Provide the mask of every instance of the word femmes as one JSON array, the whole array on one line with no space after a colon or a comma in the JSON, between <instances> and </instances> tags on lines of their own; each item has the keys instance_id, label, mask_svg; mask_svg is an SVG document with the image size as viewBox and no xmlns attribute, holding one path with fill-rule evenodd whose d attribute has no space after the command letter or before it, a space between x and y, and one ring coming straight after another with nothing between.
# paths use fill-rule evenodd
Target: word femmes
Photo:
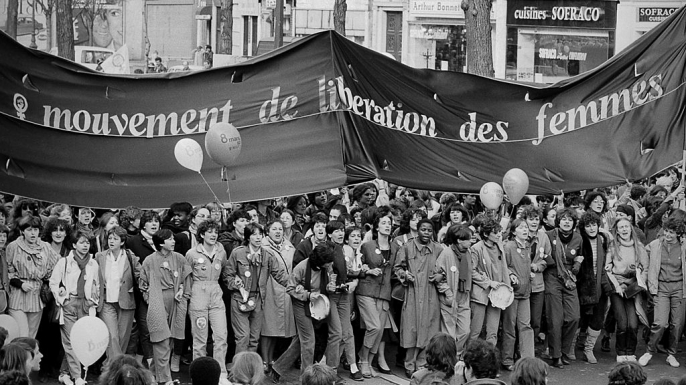
<instances>
[{"instance_id":1,"label":"word femmes","mask_svg":"<svg viewBox=\"0 0 686 385\"><path fill-rule=\"evenodd\" d=\"M546 136L558 135L566 131L569 132L613 117L638 107L648 102L663 96L664 92L662 85L662 73L636 82L632 86L588 102L575 108L552 114L546 114L546 109L552 109L554 104L549 102L542 105L536 118L538 125L538 137L531 142L535 145L539 145Z\"/></svg>"}]
</instances>

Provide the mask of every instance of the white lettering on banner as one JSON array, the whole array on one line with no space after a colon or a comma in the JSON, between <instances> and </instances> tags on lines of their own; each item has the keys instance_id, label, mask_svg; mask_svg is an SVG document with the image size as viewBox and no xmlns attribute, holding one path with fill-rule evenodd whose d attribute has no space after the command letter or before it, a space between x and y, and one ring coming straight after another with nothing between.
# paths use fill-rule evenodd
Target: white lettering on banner
<instances>
[{"instance_id":1,"label":"white lettering on banner","mask_svg":"<svg viewBox=\"0 0 686 385\"><path fill-rule=\"evenodd\" d=\"M437 135L435 122L434 118L414 112L407 112L401 109L403 105L402 102L391 102L386 106L379 105L372 99L362 97L358 95L354 95L350 89L346 87L341 76L327 82L323 75L318 79L320 112L333 111L341 107L378 125L423 136L435 137Z\"/></svg>"},{"instance_id":2,"label":"white lettering on banner","mask_svg":"<svg viewBox=\"0 0 686 385\"><path fill-rule=\"evenodd\" d=\"M600 17L602 14L601 9L597 7L588 7L584 6L580 7L553 7L551 11L545 10L540 10L535 6L526 6L522 9L514 10L514 18L524 20L546 20L549 16L552 20L575 21L599 21Z\"/></svg>"},{"instance_id":3,"label":"white lettering on banner","mask_svg":"<svg viewBox=\"0 0 686 385\"><path fill-rule=\"evenodd\" d=\"M79 110L73 113L68 109L63 110L58 107L44 105L43 125L54 128L63 129L69 131L74 130L85 133L92 133L98 135L110 135L110 120L114 125L116 134L120 136L131 136L151 138L157 136L172 136L206 132L209 127L218 122L229 122L230 112L234 107L229 99L222 108L206 108L199 110L192 109L184 112L179 116L175 111L168 114L158 114L146 115L142 113L137 113L130 116L126 114L110 116L110 113L92 114L85 110ZM282 107L282 117L289 120L292 116L283 112L294 107L294 100L287 98ZM197 115L199 123L192 127L188 125L195 121Z\"/></svg>"},{"instance_id":4,"label":"white lettering on banner","mask_svg":"<svg viewBox=\"0 0 686 385\"><path fill-rule=\"evenodd\" d=\"M553 114L546 114L546 110L554 108L553 103L549 102L542 105L536 118L538 125L538 137L531 142L535 145L539 145L548 134L555 135L576 130L601 121L614 117L638 107L649 101L662 97L664 93L662 82L663 74L650 76L647 80L643 79L626 88L571 109Z\"/></svg>"}]
</instances>

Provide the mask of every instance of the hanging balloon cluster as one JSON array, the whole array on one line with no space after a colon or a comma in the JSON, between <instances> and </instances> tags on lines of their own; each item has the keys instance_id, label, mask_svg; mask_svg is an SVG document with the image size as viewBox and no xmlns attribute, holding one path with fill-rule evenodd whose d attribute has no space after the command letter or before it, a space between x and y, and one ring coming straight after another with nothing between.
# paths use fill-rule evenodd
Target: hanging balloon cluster
<instances>
[{"instance_id":1,"label":"hanging balloon cluster","mask_svg":"<svg viewBox=\"0 0 686 385\"><path fill-rule=\"evenodd\" d=\"M231 166L240 154L242 147L242 142L240 134L236 128L230 123L221 122L211 125L205 136L205 149L213 161L222 166L222 176L228 167ZM201 172L203 163L203 151L199 143L193 139L187 138L183 138L177 142L174 152L177 162L182 166L198 173L212 193L216 201L221 204L223 202L217 196ZM229 183L227 177L227 191L229 202L231 202Z\"/></svg>"},{"instance_id":2,"label":"hanging balloon cluster","mask_svg":"<svg viewBox=\"0 0 686 385\"><path fill-rule=\"evenodd\" d=\"M528 190L529 184L529 180L527 174L522 170L518 168L512 168L503 176L503 187L494 182L488 182L483 185L480 191L480 196L482 204L487 208L491 210L497 210L502 203L505 192L513 206L518 204L524 196Z\"/></svg>"}]
</instances>

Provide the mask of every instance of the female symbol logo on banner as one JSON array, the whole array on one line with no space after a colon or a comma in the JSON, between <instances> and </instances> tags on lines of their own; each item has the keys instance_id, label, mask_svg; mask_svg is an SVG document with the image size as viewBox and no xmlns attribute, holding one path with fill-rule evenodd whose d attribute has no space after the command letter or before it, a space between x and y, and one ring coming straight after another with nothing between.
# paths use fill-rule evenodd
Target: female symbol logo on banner
<instances>
[{"instance_id":1,"label":"female symbol logo on banner","mask_svg":"<svg viewBox=\"0 0 686 385\"><path fill-rule=\"evenodd\" d=\"M14 338L20 337L19 332L19 327L15 319L9 315L3 313L0 317L0 327L4 328L9 333L6 339L6 343L11 342Z\"/></svg>"},{"instance_id":2,"label":"female symbol logo on banner","mask_svg":"<svg viewBox=\"0 0 686 385\"><path fill-rule=\"evenodd\" d=\"M518 168L512 168L504 175L503 182L503 188L509 199L512 204L518 204L527 192L529 185L529 180L527 174L522 170Z\"/></svg>"},{"instance_id":3,"label":"female symbol logo on banner","mask_svg":"<svg viewBox=\"0 0 686 385\"><path fill-rule=\"evenodd\" d=\"M88 367L97 361L104 353L108 347L109 339L109 333L106 324L99 318L92 316L87 316L81 318L73 325L70 336L71 343L74 353L83 366Z\"/></svg>"},{"instance_id":4,"label":"female symbol logo on banner","mask_svg":"<svg viewBox=\"0 0 686 385\"><path fill-rule=\"evenodd\" d=\"M185 138L178 141L174 150L174 154L179 164L188 169L200 173L203 161L203 150L197 141L189 138Z\"/></svg>"},{"instance_id":5,"label":"female symbol logo on banner","mask_svg":"<svg viewBox=\"0 0 686 385\"><path fill-rule=\"evenodd\" d=\"M493 210L497 209L503 201L503 190L500 185L494 182L486 182L482 187L480 191L480 198L483 205L487 208Z\"/></svg>"},{"instance_id":6,"label":"female symbol logo on banner","mask_svg":"<svg viewBox=\"0 0 686 385\"><path fill-rule=\"evenodd\" d=\"M211 159L220 165L230 167L240 154L242 146L242 142L240 134L233 124L221 122L211 126L205 136L205 147Z\"/></svg>"}]
</instances>

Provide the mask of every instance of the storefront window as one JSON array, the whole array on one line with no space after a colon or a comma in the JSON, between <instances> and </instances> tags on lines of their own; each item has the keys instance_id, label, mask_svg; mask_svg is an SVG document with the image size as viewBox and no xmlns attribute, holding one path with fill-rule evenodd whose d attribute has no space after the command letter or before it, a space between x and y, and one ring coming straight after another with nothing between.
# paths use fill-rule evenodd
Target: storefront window
<instances>
[{"instance_id":1,"label":"storefront window","mask_svg":"<svg viewBox=\"0 0 686 385\"><path fill-rule=\"evenodd\" d=\"M420 68L428 68L438 70L458 72L465 72L466 66L466 49L465 26L427 25L411 25L410 30L410 51L412 56L410 65Z\"/></svg>"},{"instance_id":2,"label":"storefront window","mask_svg":"<svg viewBox=\"0 0 686 385\"><path fill-rule=\"evenodd\" d=\"M507 68L506 75L508 79L527 82L546 83L554 83L592 69L600 65L611 57L613 44L612 34L607 31L548 29L509 28L508 35Z\"/></svg>"}]
</instances>

